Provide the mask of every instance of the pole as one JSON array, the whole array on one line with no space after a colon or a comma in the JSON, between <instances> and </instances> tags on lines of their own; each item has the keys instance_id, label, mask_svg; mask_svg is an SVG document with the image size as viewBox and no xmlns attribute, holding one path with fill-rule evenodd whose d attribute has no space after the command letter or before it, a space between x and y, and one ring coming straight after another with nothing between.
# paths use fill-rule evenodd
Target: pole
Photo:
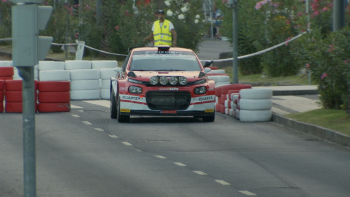
<instances>
[{"instance_id":1,"label":"pole","mask_svg":"<svg viewBox=\"0 0 350 197\"><path fill-rule=\"evenodd\" d=\"M22 95L23 119L23 147L24 169L24 197L36 197L36 161L35 124L35 105L34 73L34 66L29 66L27 67L17 67L19 71L19 75L23 78L22 83Z\"/></svg>"},{"instance_id":2,"label":"pole","mask_svg":"<svg viewBox=\"0 0 350 197\"><path fill-rule=\"evenodd\" d=\"M210 21L210 25L211 23L210 28L210 38L213 39L214 38L213 31L213 22L212 18L213 20L212 15L212 7L211 0L209 0L210 12L210 17L209 15L210 19L209 17Z\"/></svg>"},{"instance_id":3,"label":"pole","mask_svg":"<svg viewBox=\"0 0 350 197\"><path fill-rule=\"evenodd\" d=\"M65 1L67 7L67 11L66 24L66 38L65 53L65 59L67 59L68 45L67 46L68 42L68 38L69 26L69 10L68 6L69 6L68 0Z\"/></svg>"},{"instance_id":4,"label":"pole","mask_svg":"<svg viewBox=\"0 0 350 197\"><path fill-rule=\"evenodd\" d=\"M232 38L233 46L233 76L232 83L234 84L238 84L238 0L234 0L232 6L232 10L233 28L233 40Z\"/></svg>"},{"instance_id":5,"label":"pole","mask_svg":"<svg viewBox=\"0 0 350 197\"><path fill-rule=\"evenodd\" d=\"M346 1L344 0L334 0L333 3L333 32L335 32L345 27L345 17Z\"/></svg>"},{"instance_id":6,"label":"pole","mask_svg":"<svg viewBox=\"0 0 350 197\"><path fill-rule=\"evenodd\" d=\"M311 22L310 24L311 16L310 14L311 8L310 0L306 0L305 3L306 3L305 8L306 6L307 22L307 30L308 34L310 34ZM311 85L311 71L309 68L308 72L309 70L308 75L308 84Z\"/></svg>"}]
</instances>

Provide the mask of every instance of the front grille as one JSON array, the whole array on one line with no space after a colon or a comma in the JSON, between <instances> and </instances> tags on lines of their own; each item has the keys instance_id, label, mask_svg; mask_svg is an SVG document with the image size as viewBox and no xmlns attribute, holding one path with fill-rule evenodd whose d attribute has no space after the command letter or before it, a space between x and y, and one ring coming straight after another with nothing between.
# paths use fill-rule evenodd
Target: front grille
<instances>
[{"instance_id":1,"label":"front grille","mask_svg":"<svg viewBox=\"0 0 350 197\"><path fill-rule=\"evenodd\" d=\"M183 110L187 109L190 104L191 100L191 96L190 92L183 91L179 92L168 92L150 91L152 92L147 92L146 97L146 101L149 108L153 110Z\"/></svg>"}]
</instances>

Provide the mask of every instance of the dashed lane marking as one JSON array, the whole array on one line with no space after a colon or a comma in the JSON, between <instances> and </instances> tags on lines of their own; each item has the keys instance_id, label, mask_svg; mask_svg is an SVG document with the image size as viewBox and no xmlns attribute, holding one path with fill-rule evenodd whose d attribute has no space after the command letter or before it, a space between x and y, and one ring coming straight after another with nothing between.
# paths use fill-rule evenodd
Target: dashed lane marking
<instances>
[{"instance_id":1,"label":"dashed lane marking","mask_svg":"<svg viewBox=\"0 0 350 197\"><path fill-rule=\"evenodd\" d=\"M80 116L76 114L72 114L73 117L80 117Z\"/></svg>"},{"instance_id":2,"label":"dashed lane marking","mask_svg":"<svg viewBox=\"0 0 350 197\"><path fill-rule=\"evenodd\" d=\"M162 159L166 159L167 158L160 155L155 155L155 157Z\"/></svg>"},{"instance_id":3,"label":"dashed lane marking","mask_svg":"<svg viewBox=\"0 0 350 197\"><path fill-rule=\"evenodd\" d=\"M256 196L256 194L250 192L245 190L246 191L238 191L246 195L251 196Z\"/></svg>"},{"instance_id":4,"label":"dashed lane marking","mask_svg":"<svg viewBox=\"0 0 350 197\"><path fill-rule=\"evenodd\" d=\"M79 112L85 112L82 110L76 110Z\"/></svg>"},{"instance_id":5,"label":"dashed lane marking","mask_svg":"<svg viewBox=\"0 0 350 197\"><path fill-rule=\"evenodd\" d=\"M95 128L95 130L103 132L104 130L100 128Z\"/></svg>"},{"instance_id":6,"label":"dashed lane marking","mask_svg":"<svg viewBox=\"0 0 350 197\"><path fill-rule=\"evenodd\" d=\"M179 166L187 166L184 164L179 162L175 162L173 163Z\"/></svg>"},{"instance_id":7,"label":"dashed lane marking","mask_svg":"<svg viewBox=\"0 0 350 197\"><path fill-rule=\"evenodd\" d=\"M84 124L89 125L93 125L88 121L82 121Z\"/></svg>"},{"instance_id":8,"label":"dashed lane marking","mask_svg":"<svg viewBox=\"0 0 350 197\"><path fill-rule=\"evenodd\" d=\"M132 146L132 144L128 142L122 142L123 144L128 146Z\"/></svg>"},{"instance_id":9,"label":"dashed lane marking","mask_svg":"<svg viewBox=\"0 0 350 197\"><path fill-rule=\"evenodd\" d=\"M221 180L215 180L216 182L222 185L231 185L231 184L225 181Z\"/></svg>"},{"instance_id":10,"label":"dashed lane marking","mask_svg":"<svg viewBox=\"0 0 350 197\"><path fill-rule=\"evenodd\" d=\"M115 139L118 138L116 135L109 135L110 137Z\"/></svg>"},{"instance_id":11,"label":"dashed lane marking","mask_svg":"<svg viewBox=\"0 0 350 197\"><path fill-rule=\"evenodd\" d=\"M209 175L201 171L192 171L195 173L199 175Z\"/></svg>"}]
</instances>

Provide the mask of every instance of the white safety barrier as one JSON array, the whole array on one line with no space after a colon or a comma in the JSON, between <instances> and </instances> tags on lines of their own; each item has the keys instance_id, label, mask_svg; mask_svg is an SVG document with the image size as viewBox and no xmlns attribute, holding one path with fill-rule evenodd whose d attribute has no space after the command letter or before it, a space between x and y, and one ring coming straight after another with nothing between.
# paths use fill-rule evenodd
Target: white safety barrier
<instances>
[{"instance_id":1,"label":"white safety barrier","mask_svg":"<svg viewBox=\"0 0 350 197\"><path fill-rule=\"evenodd\" d=\"M100 70L98 69L83 69L81 70L70 70L70 77L71 81L70 85L71 87L70 96L72 100L83 100L96 99L100 99Z\"/></svg>"},{"instance_id":2,"label":"white safety barrier","mask_svg":"<svg viewBox=\"0 0 350 197\"><path fill-rule=\"evenodd\" d=\"M66 60L65 63L65 70L76 70L80 69L78 70L85 69L92 69L92 65L91 61L85 60Z\"/></svg>"},{"instance_id":3,"label":"white safety barrier","mask_svg":"<svg viewBox=\"0 0 350 197\"><path fill-rule=\"evenodd\" d=\"M271 110L272 106L272 90L270 89L242 89L239 93L240 97L237 102L237 107L240 121L250 122L254 121L270 121L271 119L272 114Z\"/></svg>"},{"instance_id":4,"label":"white safety barrier","mask_svg":"<svg viewBox=\"0 0 350 197\"><path fill-rule=\"evenodd\" d=\"M57 61L39 61L38 68L39 71L44 70L65 70L65 62Z\"/></svg>"},{"instance_id":5,"label":"white safety barrier","mask_svg":"<svg viewBox=\"0 0 350 197\"><path fill-rule=\"evenodd\" d=\"M94 60L96 61L91 61L92 65L92 69L101 69L110 68L114 68L118 67L118 61L106 61L104 60L98 61Z\"/></svg>"},{"instance_id":6,"label":"white safety barrier","mask_svg":"<svg viewBox=\"0 0 350 197\"><path fill-rule=\"evenodd\" d=\"M12 61L0 61L0 67L12 67Z\"/></svg>"},{"instance_id":7,"label":"white safety barrier","mask_svg":"<svg viewBox=\"0 0 350 197\"><path fill-rule=\"evenodd\" d=\"M39 71L39 81L70 81L70 72L66 70L42 70L44 71Z\"/></svg>"}]
</instances>

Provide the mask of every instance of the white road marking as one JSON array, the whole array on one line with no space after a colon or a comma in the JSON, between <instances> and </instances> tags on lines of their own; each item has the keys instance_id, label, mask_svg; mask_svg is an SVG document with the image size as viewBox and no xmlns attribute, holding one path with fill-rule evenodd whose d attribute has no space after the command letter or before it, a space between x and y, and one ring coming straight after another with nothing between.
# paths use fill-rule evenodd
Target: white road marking
<instances>
[{"instance_id":1,"label":"white road marking","mask_svg":"<svg viewBox=\"0 0 350 197\"><path fill-rule=\"evenodd\" d=\"M238 191L249 196L256 196L256 194L250 192L245 190L246 191Z\"/></svg>"},{"instance_id":2,"label":"white road marking","mask_svg":"<svg viewBox=\"0 0 350 197\"><path fill-rule=\"evenodd\" d=\"M184 164L179 162L175 162L173 163L179 166L187 166Z\"/></svg>"},{"instance_id":3,"label":"white road marking","mask_svg":"<svg viewBox=\"0 0 350 197\"><path fill-rule=\"evenodd\" d=\"M207 175L207 174L201 171L192 171L195 173L199 175Z\"/></svg>"},{"instance_id":4,"label":"white road marking","mask_svg":"<svg viewBox=\"0 0 350 197\"><path fill-rule=\"evenodd\" d=\"M84 124L89 125L93 125L88 121L82 121Z\"/></svg>"},{"instance_id":5,"label":"white road marking","mask_svg":"<svg viewBox=\"0 0 350 197\"><path fill-rule=\"evenodd\" d=\"M76 114L72 114L73 117L80 117L80 116Z\"/></svg>"},{"instance_id":6,"label":"white road marking","mask_svg":"<svg viewBox=\"0 0 350 197\"><path fill-rule=\"evenodd\" d=\"M95 128L95 130L103 132L104 130L100 128Z\"/></svg>"},{"instance_id":7,"label":"white road marking","mask_svg":"<svg viewBox=\"0 0 350 197\"><path fill-rule=\"evenodd\" d=\"M109 109L110 105L110 101L108 100L91 100L87 101L84 101L84 102L97 105L105 107L108 107Z\"/></svg>"},{"instance_id":8,"label":"white road marking","mask_svg":"<svg viewBox=\"0 0 350 197\"><path fill-rule=\"evenodd\" d=\"M110 137L115 139L118 138L116 135L109 135Z\"/></svg>"},{"instance_id":9,"label":"white road marking","mask_svg":"<svg viewBox=\"0 0 350 197\"><path fill-rule=\"evenodd\" d=\"M123 144L128 146L132 146L132 144L128 142L122 142Z\"/></svg>"},{"instance_id":10,"label":"white road marking","mask_svg":"<svg viewBox=\"0 0 350 197\"><path fill-rule=\"evenodd\" d=\"M215 180L216 182L221 184L222 185L231 185L231 184L225 181L221 180Z\"/></svg>"},{"instance_id":11,"label":"white road marking","mask_svg":"<svg viewBox=\"0 0 350 197\"><path fill-rule=\"evenodd\" d=\"M79 109L84 108L79 106L74 105L71 105L71 109Z\"/></svg>"},{"instance_id":12,"label":"white road marking","mask_svg":"<svg viewBox=\"0 0 350 197\"><path fill-rule=\"evenodd\" d=\"M166 159L167 158L160 155L155 155L155 157L162 159Z\"/></svg>"},{"instance_id":13,"label":"white road marking","mask_svg":"<svg viewBox=\"0 0 350 197\"><path fill-rule=\"evenodd\" d=\"M82 110L76 110L79 112L85 112Z\"/></svg>"}]
</instances>

